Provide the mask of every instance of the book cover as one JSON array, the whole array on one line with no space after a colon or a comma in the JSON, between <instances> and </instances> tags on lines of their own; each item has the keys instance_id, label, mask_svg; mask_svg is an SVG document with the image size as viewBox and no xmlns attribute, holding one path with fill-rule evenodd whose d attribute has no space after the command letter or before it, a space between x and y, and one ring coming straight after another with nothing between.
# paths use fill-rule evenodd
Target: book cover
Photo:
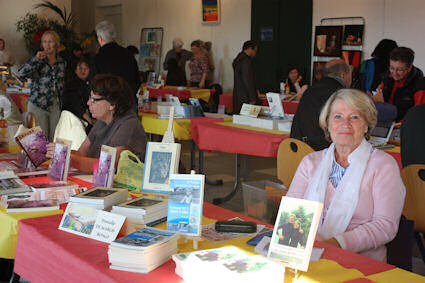
<instances>
[{"instance_id":1,"label":"book cover","mask_svg":"<svg viewBox=\"0 0 425 283\"><path fill-rule=\"evenodd\" d=\"M14 177L10 178L1 178L0 181L0 195L14 194L19 193L31 192L31 188L28 186L21 180L15 175ZM14 175L12 171L11 173Z\"/></svg>"},{"instance_id":2,"label":"book cover","mask_svg":"<svg viewBox=\"0 0 425 283\"><path fill-rule=\"evenodd\" d=\"M142 191L146 192L161 193L168 193L170 189L169 186L169 179L171 174L177 173L180 157L181 144L176 143L168 143L148 142L146 151L145 160L144 176L143 180Z\"/></svg>"},{"instance_id":3,"label":"book cover","mask_svg":"<svg viewBox=\"0 0 425 283\"><path fill-rule=\"evenodd\" d=\"M195 174L172 174L170 180L170 188L168 204L167 223L167 230L172 231L178 231L181 233L186 235L199 236L202 230L202 219L203 197L205 175Z\"/></svg>"},{"instance_id":4,"label":"book cover","mask_svg":"<svg viewBox=\"0 0 425 283\"><path fill-rule=\"evenodd\" d=\"M18 144L24 151L35 167L37 167L48 159L46 156L47 149L47 145L49 142L44 132L39 126L29 129L27 129L21 125L18 129L16 136L15 134L15 139Z\"/></svg>"},{"instance_id":5,"label":"book cover","mask_svg":"<svg viewBox=\"0 0 425 283\"><path fill-rule=\"evenodd\" d=\"M7 210L5 210L9 213L40 211L59 210L59 205L57 201L55 200L31 200L13 199L15 200L11 200L7 201Z\"/></svg>"},{"instance_id":6,"label":"book cover","mask_svg":"<svg viewBox=\"0 0 425 283\"><path fill-rule=\"evenodd\" d=\"M49 172L48 177L53 180L67 181L68 176L68 172L70 163L71 147L72 142L68 140L58 138L56 141L53 157L50 161L49 168Z\"/></svg>"},{"instance_id":7,"label":"book cover","mask_svg":"<svg viewBox=\"0 0 425 283\"><path fill-rule=\"evenodd\" d=\"M67 189L76 189L79 187L78 184L75 183L71 181L51 181L53 182L49 182L33 183L29 185L32 187L33 191L43 191L48 190Z\"/></svg>"},{"instance_id":8,"label":"book cover","mask_svg":"<svg viewBox=\"0 0 425 283\"><path fill-rule=\"evenodd\" d=\"M75 203L69 203L63 216L58 229L71 233L97 240L108 243L112 242L118 234L125 220L125 216L118 215L88 207Z\"/></svg>"},{"instance_id":9,"label":"book cover","mask_svg":"<svg viewBox=\"0 0 425 283\"><path fill-rule=\"evenodd\" d=\"M141 44L140 47L140 51L139 56L150 56L150 44Z\"/></svg>"},{"instance_id":10,"label":"book cover","mask_svg":"<svg viewBox=\"0 0 425 283\"><path fill-rule=\"evenodd\" d=\"M139 197L120 204L116 206L118 210L119 209L132 210L136 209L138 210L142 210L144 215L145 214L150 212L154 212L160 209L165 205L165 201L164 200L146 197Z\"/></svg>"},{"instance_id":11,"label":"book cover","mask_svg":"<svg viewBox=\"0 0 425 283\"><path fill-rule=\"evenodd\" d=\"M116 148L104 145L102 145L98 168L97 170L93 172L93 185L96 187L111 187L112 185L115 169Z\"/></svg>"},{"instance_id":12,"label":"book cover","mask_svg":"<svg viewBox=\"0 0 425 283\"><path fill-rule=\"evenodd\" d=\"M116 196L117 195L125 195L127 198L127 194L128 194L126 189L109 188L103 187L96 187L89 190L74 196L71 200L77 200L78 202L86 200L88 201L93 200L99 200L103 202L104 199L108 198L112 198Z\"/></svg>"},{"instance_id":13,"label":"book cover","mask_svg":"<svg viewBox=\"0 0 425 283\"><path fill-rule=\"evenodd\" d=\"M278 260L288 267L303 271L307 271L316 234L323 206L322 203L306 200L287 197L282 197L277 218L275 223L269 250L268 257Z\"/></svg>"},{"instance_id":14,"label":"book cover","mask_svg":"<svg viewBox=\"0 0 425 283\"><path fill-rule=\"evenodd\" d=\"M124 247L138 249L144 249L149 248L165 243L169 241L177 238L178 233L163 230L150 227L145 227L145 228L118 239L112 242L111 245Z\"/></svg>"}]
</instances>

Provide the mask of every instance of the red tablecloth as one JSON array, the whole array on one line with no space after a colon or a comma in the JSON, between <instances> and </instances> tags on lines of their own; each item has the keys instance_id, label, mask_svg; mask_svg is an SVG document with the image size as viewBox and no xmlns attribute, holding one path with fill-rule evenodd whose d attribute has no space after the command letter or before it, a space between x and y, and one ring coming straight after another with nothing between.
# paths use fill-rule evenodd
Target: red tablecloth
<instances>
[{"instance_id":1,"label":"red tablecloth","mask_svg":"<svg viewBox=\"0 0 425 283\"><path fill-rule=\"evenodd\" d=\"M148 274L140 274L109 269L107 250L108 244L61 231L57 229L61 219L61 214L40 218L21 220L15 263L15 272L34 283L39 282L135 282L183 282L183 280L174 273L175 263L171 260ZM329 259L340 263L343 267L357 269L366 275L373 274L393 269L393 266L380 262L322 243L315 242L315 246L325 248L322 258ZM250 218L204 202L204 215L209 218L223 220L238 216L245 220L256 221Z\"/></svg>"},{"instance_id":2,"label":"red tablecloth","mask_svg":"<svg viewBox=\"0 0 425 283\"><path fill-rule=\"evenodd\" d=\"M27 99L29 96L29 94L19 93L11 93L13 94L9 94L11 98L15 103L18 108L18 109L22 111L21 97L25 97Z\"/></svg>"},{"instance_id":3,"label":"red tablecloth","mask_svg":"<svg viewBox=\"0 0 425 283\"><path fill-rule=\"evenodd\" d=\"M187 99L191 97L191 92L188 90L167 89L158 89L148 88L149 92L149 97L154 98L160 97L165 98L165 97L166 94L170 94L177 97L181 100L182 99Z\"/></svg>"},{"instance_id":4,"label":"red tablecloth","mask_svg":"<svg viewBox=\"0 0 425 283\"><path fill-rule=\"evenodd\" d=\"M208 150L225 152L267 157L276 157L277 153L278 147L282 140L289 137L286 135L282 135L258 131L247 130L234 127L225 126L214 123L200 123L192 120L191 126L193 139L201 150Z\"/></svg>"},{"instance_id":5,"label":"red tablecloth","mask_svg":"<svg viewBox=\"0 0 425 283\"><path fill-rule=\"evenodd\" d=\"M219 103L220 105L224 105L226 109L231 110L233 105L233 98L232 94L223 94L219 96ZM296 111L299 103L296 101L282 101L282 103L285 113L290 114L295 114ZM266 99L262 100L262 105L267 106L268 104Z\"/></svg>"}]
</instances>

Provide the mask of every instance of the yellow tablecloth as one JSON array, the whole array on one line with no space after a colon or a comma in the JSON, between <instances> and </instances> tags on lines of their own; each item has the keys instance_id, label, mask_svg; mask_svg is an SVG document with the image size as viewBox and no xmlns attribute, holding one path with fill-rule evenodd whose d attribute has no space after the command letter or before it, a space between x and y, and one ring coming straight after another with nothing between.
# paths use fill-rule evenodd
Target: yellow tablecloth
<instances>
[{"instance_id":1,"label":"yellow tablecloth","mask_svg":"<svg viewBox=\"0 0 425 283\"><path fill-rule=\"evenodd\" d=\"M392 283L409 282L425 282L425 277L419 275L411 272L409 272L399 268L395 268L395 269L390 270L372 275L365 277L373 281L378 282Z\"/></svg>"},{"instance_id":2,"label":"yellow tablecloth","mask_svg":"<svg viewBox=\"0 0 425 283\"><path fill-rule=\"evenodd\" d=\"M19 220L30 218L34 218L64 213L62 210L46 211L35 212L13 213L6 213L6 209L4 207L0 207L0 258L13 259L15 258L16 246L17 242L18 230L18 226Z\"/></svg>"},{"instance_id":3,"label":"yellow tablecloth","mask_svg":"<svg viewBox=\"0 0 425 283\"><path fill-rule=\"evenodd\" d=\"M168 127L168 119L158 119L158 114L149 114L143 113L142 116L141 122L143 126L146 133L148 133L160 135L164 135ZM192 140L190 119L174 119L173 124L173 129L174 135L176 139L185 140Z\"/></svg>"},{"instance_id":4,"label":"yellow tablecloth","mask_svg":"<svg viewBox=\"0 0 425 283\"><path fill-rule=\"evenodd\" d=\"M226 121L222 122L217 122L217 124L225 126L232 127L249 130L263 132L275 134L284 135L289 135L289 132L286 132L277 130L273 130L255 127L237 124L235 124L231 121Z\"/></svg>"}]
</instances>

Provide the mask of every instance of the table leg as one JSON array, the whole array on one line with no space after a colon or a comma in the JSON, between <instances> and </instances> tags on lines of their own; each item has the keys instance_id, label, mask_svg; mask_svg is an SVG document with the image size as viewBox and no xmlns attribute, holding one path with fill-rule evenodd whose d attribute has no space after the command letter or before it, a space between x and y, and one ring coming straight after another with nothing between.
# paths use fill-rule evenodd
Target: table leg
<instances>
[{"instance_id":1,"label":"table leg","mask_svg":"<svg viewBox=\"0 0 425 283\"><path fill-rule=\"evenodd\" d=\"M228 201L234 197L234 196L237 192L240 186L240 154L236 154L235 159L235 181L233 190L226 196L222 198L219 198L213 199L213 203L214 205L218 205Z\"/></svg>"},{"instance_id":2,"label":"table leg","mask_svg":"<svg viewBox=\"0 0 425 283\"><path fill-rule=\"evenodd\" d=\"M20 275L16 274L18 273L13 272L12 277L10 279L9 283L16 283L20 282Z\"/></svg>"},{"instance_id":3,"label":"table leg","mask_svg":"<svg viewBox=\"0 0 425 283\"><path fill-rule=\"evenodd\" d=\"M245 168L244 181L247 182L249 177L249 155L244 155L245 163Z\"/></svg>"},{"instance_id":4,"label":"table leg","mask_svg":"<svg viewBox=\"0 0 425 283\"><path fill-rule=\"evenodd\" d=\"M196 170L196 164L195 166L196 160L196 145L194 141L192 139L191 141L191 147L190 162L190 166L191 170Z\"/></svg>"},{"instance_id":5,"label":"table leg","mask_svg":"<svg viewBox=\"0 0 425 283\"><path fill-rule=\"evenodd\" d=\"M204 174L203 167L203 160L204 152L203 150L199 150L199 174ZM221 180L211 180L206 177L205 178L205 183L206 183L210 185L216 186L223 185L223 181Z\"/></svg>"}]
</instances>

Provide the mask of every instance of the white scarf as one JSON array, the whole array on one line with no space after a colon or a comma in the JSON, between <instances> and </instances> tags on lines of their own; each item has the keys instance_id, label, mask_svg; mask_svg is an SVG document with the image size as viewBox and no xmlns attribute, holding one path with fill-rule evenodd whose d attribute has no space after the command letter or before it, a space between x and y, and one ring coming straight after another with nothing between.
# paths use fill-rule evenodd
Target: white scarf
<instances>
[{"instance_id":1,"label":"white scarf","mask_svg":"<svg viewBox=\"0 0 425 283\"><path fill-rule=\"evenodd\" d=\"M352 218L358 202L360 186L367 163L371 153L372 147L364 138L361 143L348 157L349 166L339 184L337 189L334 194L324 220L319 225L318 233L325 239L329 239L345 232ZM305 199L316 201L324 203L327 187L334 157L335 146L333 142L328 149L314 174L314 175L304 196Z\"/></svg>"}]
</instances>

